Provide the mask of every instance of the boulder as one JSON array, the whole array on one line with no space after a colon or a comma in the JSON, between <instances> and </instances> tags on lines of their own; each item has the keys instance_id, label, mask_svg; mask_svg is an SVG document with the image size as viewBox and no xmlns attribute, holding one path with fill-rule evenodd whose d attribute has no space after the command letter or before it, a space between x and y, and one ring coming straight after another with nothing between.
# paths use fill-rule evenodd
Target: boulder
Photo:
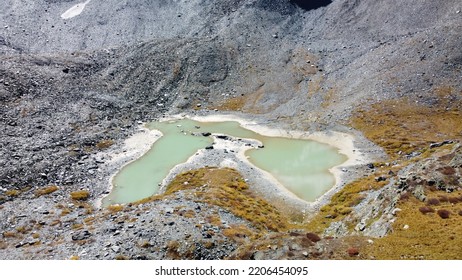
<instances>
[{"instance_id":1,"label":"boulder","mask_svg":"<svg viewBox=\"0 0 462 280\"><path fill-rule=\"evenodd\" d=\"M91 233L89 231L85 230L83 231L81 231L73 234L72 236L72 240L76 241L81 240L88 239L91 235Z\"/></svg>"}]
</instances>

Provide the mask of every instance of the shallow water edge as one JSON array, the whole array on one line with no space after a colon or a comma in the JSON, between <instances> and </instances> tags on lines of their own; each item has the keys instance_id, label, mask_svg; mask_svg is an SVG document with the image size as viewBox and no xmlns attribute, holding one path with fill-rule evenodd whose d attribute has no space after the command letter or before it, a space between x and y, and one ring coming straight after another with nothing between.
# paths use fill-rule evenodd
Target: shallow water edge
<instances>
[{"instance_id":1,"label":"shallow water edge","mask_svg":"<svg viewBox=\"0 0 462 280\"><path fill-rule=\"evenodd\" d=\"M267 171L255 169L245 154L249 147L227 147L230 149L239 149L234 158L226 159L214 156L214 162L210 162L206 155L200 151L190 157L186 162L179 164L173 168L163 182L161 186L165 186L174 176L181 172L192 169L207 166L229 167L238 169L246 179L247 177L250 184L255 190L259 194L276 205L284 205L286 208L288 203L295 209L299 211L308 212L317 209L327 201L329 197L341 188L344 184L342 179L343 175L342 169L349 166L365 163L367 158L354 147L354 140L353 136L345 133L330 131L311 133L300 131L288 131L273 128L233 115L220 115L198 116L178 115L159 120L163 121L188 118L200 122L219 122L234 121L239 123L242 127L267 137L284 137L294 139L306 139L330 145L348 158L343 164L328 169L335 179L335 182L331 188L313 202L308 202L297 197L286 189ZM137 160L137 158L133 158L134 149L136 153L136 147L143 147L146 151L146 142L150 142L149 146L160 138L160 132L147 132L145 128L141 128L144 130L138 134L145 135L147 133L158 138L153 141L147 137L142 137L135 135L126 140L126 146L131 146L128 150L132 152L132 161L125 161L125 166L129 163ZM230 143L224 143L218 139L214 139L218 148L225 148ZM112 185L109 181L109 189L112 189ZM119 159L125 155L118 155ZM136 142L136 145L130 142ZM261 185L265 185L264 189Z\"/></svg>"}]
</instances>

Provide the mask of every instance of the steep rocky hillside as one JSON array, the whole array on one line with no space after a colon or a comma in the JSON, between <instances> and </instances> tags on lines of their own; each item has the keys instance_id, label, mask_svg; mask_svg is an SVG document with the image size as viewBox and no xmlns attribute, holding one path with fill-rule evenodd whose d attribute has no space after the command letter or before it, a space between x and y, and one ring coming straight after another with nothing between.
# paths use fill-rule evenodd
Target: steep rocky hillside
<instances>
[{"instance_id":1,"label":"steep rocky hillside","mask_svg":"<svg viewBox=\"0 0 462 280\"><path fill-rule=\"evenodd\" d=\"M348 0L318 1L310 7L303 1L269 0L86 1L58 0L5 0L0 11L0 205L1 258L131 258L223 258L227 256L259 258L348 258L347 249L368 247L368 236L378 237L393 232L393 225L410 225L400 220L398 208L404 212L412 208L407 203L426 203L422 197L444 195L450 184L451 192L460 193L460 166L449 162L449 157L457 159L461 153L456 143L462 138L461 116L462 78L462 4L456 0L435 1L425 0ZM191 190L181 190L144 204L111 209L97 209L93 202L107 191L107 183L114 170L107 169L102 154L121 149L125 139L136 131L139 123L174 113L210 114L216 111L236 113L274 127L311 131L333 130L347 132L357 137L357 147L378 160L370 166L358 166L350 171L352 181L309 221L263 230L260 224L223 206L189 199ZM432 188L430 177L421 189L414 187L418 172L456 176L451 180L443 178L444 188ZM241 254L238 248L261 248L274 233L281 245L271 249L277 253L259 252L249 255ZM401 254L409 257L442 258L446 255L431 254L433 244L424 252L412 251ZM369 247L362 257L400 258ZM457 203L453 203L452 216L445 225L451 229L459 222ZM72 199L70 193L83 190L89 194L81 200ZM293 238L300 239L295 249L284 246ZM307 232L334 238L316 241ZM399 236L398 248L413 236ZM183 232L191 232L185 245ZM402 182L413 187L406 192ZM197 254L186 244L195 244ZM402 199L403 192L415 195ZM231 172L232 181L240 176ZM172 223L176 214L181 221Z\"/></svg>"}]
</instances>

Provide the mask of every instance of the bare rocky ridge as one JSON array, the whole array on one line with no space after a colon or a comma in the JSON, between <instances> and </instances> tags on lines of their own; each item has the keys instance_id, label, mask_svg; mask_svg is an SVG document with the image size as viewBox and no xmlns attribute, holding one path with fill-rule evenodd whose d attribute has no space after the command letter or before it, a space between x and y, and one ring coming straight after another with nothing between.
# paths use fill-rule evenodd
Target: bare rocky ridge
<instances>
[{"instance_id":1,"label":"bare rocky ridge","mask_svg":"<svg viewBox=\"0 0 462 280\"><path fill-rule=\"evenodd\" d=\"M139 208L106 215L96 209L96 223L84 224L86 207L69 200L69 192L89 189L92 201L104 194L109 176L104 159L95 155L103 149L119 150L123 141L137 130L138 123L155 119L163 115L185 112L207 114L218 108L230 109L274 127L312 131L333 129L352 133L358 137L358 147L382 156L381 149L372 145L357 131L351 129L347 120L358 107L384 100L405 97L430 106L435 103L434 89L449 85L457 92L462 91L462 17L460 0L437 1L423 0L399 1L334 0L328 5L305 11L293 1L242 0L146 1L90 1L79 15L64 20L60 16L79 1L57 0L22 1L6 0L0 13L0 200L0 230L5 237L0 254L1 259L46 258L68 258L74 254L84 258L114 258L118 256L133 258L223 258L233 253L239 242L221 234L222 228L213 231L212 244L204 239L199 224L213 227L206 219L209 213L219 213L222 220L253 227L248 222L216 207L199 205L178 195L176 199L149 204L150 210L140 211L137 222L117 223L118 214L133 215ZM169 216L162 212L164 208L175 209L170 215L176 215L182 206L199 213L191 220L177 221L174 227L169 225ZM203 253L191 256L183 242L185 232L190 232L192 241ZM60 190L35 199L35 190L57 184ZM142 245L124 247L120 244L137 244L144 238L148 240L150 253L145 253ZM391 219L386 219L376 232L366 234L381 235ZM7 238L4 234L18 229L24 227L26 232ZM329 229L339 236L343 235L340 224ZM235 99L240 105L233 109L226 104ZM62 207L72 209L68 215L60 216ZM367 171L367 167L360 166L357 176ZM391 211L393 207L385 203L383 207ZM63 220L55 225L49 226L54 220ZM396 194L386 193L392 201ZM152 221L148 229L143 221ZM460 96L451 101L460 103Z\"/></svg>"}]
</instances>

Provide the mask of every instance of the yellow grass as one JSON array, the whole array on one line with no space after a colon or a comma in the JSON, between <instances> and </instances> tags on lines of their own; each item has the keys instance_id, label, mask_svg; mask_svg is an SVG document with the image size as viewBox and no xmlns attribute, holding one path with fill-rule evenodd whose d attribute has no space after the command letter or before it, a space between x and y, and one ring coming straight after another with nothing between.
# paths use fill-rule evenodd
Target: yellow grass
<instances>
[{"instance_id":1,"label":"yellow grass","mask_svg":"<svg viewBox=\"0 0 462 280\"><path fill-rule=\"evenodd\" d=\"M79 201L87 200L90 196L90 195L89 191L85 190L81 190L79 191L71 192L70 197L74 200L81 200Z\"/></svg>"},{"instance_id":2,"label":"yellow grass","mask_svg":"<svg viewBox=\"0 0 462 280\"><path fill-rule=\"evenodd\" d=\"M448 202L443 202L437 206L431 206L436 211L433 213L422 214L418 209L426 204L412 197L409 200L403 201L397 206L403 210L398 213L398 217L393 225L393 232L384 238L375 240L374 244L366 248L366 257L380 259L462 259L462 255L461 251L462 245L462 217L458 214L462 209L462 203L453 204ZM446 193L438 191L430 194L430 197L437 197L438 194L450 197L459 197L462 193L461 191L449 195ZM435 212L439 209L443 209L447 210L451 213L448 219L443 219Z\"/></svg>"},{"instance_id":3,"label":"yellow grass","mask_svg":"<svg viewBox=\"0 0 462 280\"><path fill-rule=\"evenodd\" d=\"M40 189L35 192L36 197L40 197L41 196L50 194L58 190L59 188L55 185L51 185L53 186L48 186Z\"/></svg>"}]
</instances>

